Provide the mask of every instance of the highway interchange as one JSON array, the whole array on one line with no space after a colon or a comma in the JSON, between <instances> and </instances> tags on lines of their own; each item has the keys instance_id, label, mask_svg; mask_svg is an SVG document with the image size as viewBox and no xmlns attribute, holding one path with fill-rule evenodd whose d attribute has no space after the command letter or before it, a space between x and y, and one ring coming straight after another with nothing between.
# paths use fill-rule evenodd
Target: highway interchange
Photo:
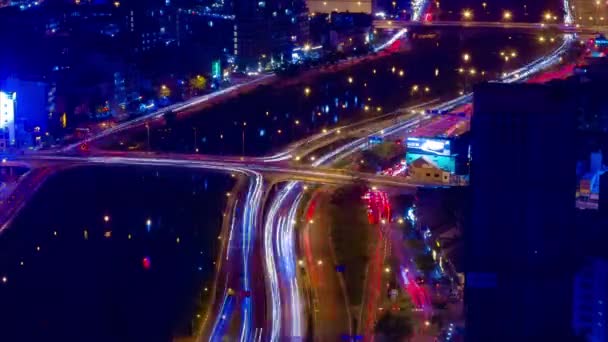
<instances>
[{"instance_id":1,"label":"highway interchange","mask_svg":"<svg viewBox=\"0 0 608 342\"><path fill-rule=\"evenodd\" d=\"M221 238L222 247L216 266L216 283L214 289L214 299L199 335L201 340L219 341L228 336L229 340L250 341L279 341L288 338L304 338L307 333L307 319L303 285L297 271L297 243L295 227L298 220L297 213L305 192L305 183L343 184L361 180L382 188L398 188L402 191L412 191L426 184L414 184L403 178L348 172L329 168L333 163L366 148L369 137L403 135L412 127L422 125L433 117L427 110L445 111L472 102L472 93L447 101L437 101L399 110L388 115L385 120L373 121L345 126L313 136L291 145L283 151L267 157L225 157L194 155L92 151L88 156L74 153L80 144L73 144L53 153L28 154L14 157L15 162L39 166L25 176L15 191L17 197L8 210L3 211L0 232L8 226L12 219L49 175L64 168L91 164L194 168L204 170L224 172L244 176L227 209L229 219L224 222ZM561 56L575 40L571 34L565 34L563 43L553 52L505 75L501 81L509 83L521 81L559 62ZM188 103L172 106L171 110L180 111L232 92L236 93L271 80L273 76L269 75L215 94L193 100ZM120 131L125 131L161 117L166 109L117 126L87 139L89 143ZM302 156L306 156L326 145L338 134L352 134L358 138L330 151L315 156L314 160L296 161ZM229 324L234 318L239 324Z\"/></svg>"}]
</instances>

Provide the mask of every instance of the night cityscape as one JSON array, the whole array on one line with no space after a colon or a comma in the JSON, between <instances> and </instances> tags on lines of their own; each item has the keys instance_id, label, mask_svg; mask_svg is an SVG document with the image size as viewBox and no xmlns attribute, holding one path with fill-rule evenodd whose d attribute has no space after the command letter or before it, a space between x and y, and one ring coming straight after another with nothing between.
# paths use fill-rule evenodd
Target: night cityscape
<instances>
[{"instance_id":1,"label":"night cityscape","mask_svg":"<svg viewBox=\"0 0 608 342\"><path fill-rule=\"evenodd\" d=\"M608 101L608 1L601 0L256 0L0 0L0 210L0 341L212 341L409 341L413 342L492 341L608 342Z\"/></svg>"}]
</instances>

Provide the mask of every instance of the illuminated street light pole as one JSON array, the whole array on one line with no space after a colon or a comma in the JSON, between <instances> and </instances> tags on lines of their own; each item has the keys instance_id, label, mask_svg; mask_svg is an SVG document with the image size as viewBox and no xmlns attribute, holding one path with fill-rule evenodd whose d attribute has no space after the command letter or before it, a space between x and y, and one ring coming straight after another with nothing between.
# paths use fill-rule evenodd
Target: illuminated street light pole
<instances>
[{"instance_id":1,"label":"illuminated street light pole","mask_svg":"<svg viewBox=\"0 0 608 342\"><path fill-rule=\"evenodd\" d=\"M295 120L293 125L291 125L291 136L294 137L295 135L295 130L296 126L299 126L300 125L300 121L297 119Z\"/></svg>"},{"instance_id":2,"label":"illuminated street light pole","mask_svg":"<svg viewBox=\"0 0 608 342\"><path fill-rule=\"evenodd\" d=\"M242 131L242 155L244 158L245 154L245 128L247 124L246 122L243 122Z\"/></svg>"},{"instance_id":3,"label":"illuminated street light pole","mask_svg":"<svg viewBox=\"0 0 608 342\"><path fill-rule=\"evenodd\" d=\"M145 125L147 132L147 148L149 152L151 151L150 138L150 127L148 122L146 122Z\"/></svg>"},{"instance_id":4,"label":"illuminated street light pole","mask_svg":"<svg viewBox=\"0 0 608 342\"><path fill-rule=\"evenodd\" d=\"M464 87L463 91L465 92L467 91L468 83L468 74L465 70L464 75ZM464 53L462 57L463 60L465 64L469 62L471 59L471 58L470 54L466 53Z\"/></svg>"},{"instance_id":5,"label":"illuminated street light pole","mask_svg":"<svg viewBox=\"0 0 608 342\"><path fill-rule=\"evenodd\" d=\"M502 76L506 75L506 71L508 62L517 57L518 55L517 51L513 50L509 52L507 51L500 51L500 56L503 61L504 61L502 69Z\"/></svg>"}]
</instances>

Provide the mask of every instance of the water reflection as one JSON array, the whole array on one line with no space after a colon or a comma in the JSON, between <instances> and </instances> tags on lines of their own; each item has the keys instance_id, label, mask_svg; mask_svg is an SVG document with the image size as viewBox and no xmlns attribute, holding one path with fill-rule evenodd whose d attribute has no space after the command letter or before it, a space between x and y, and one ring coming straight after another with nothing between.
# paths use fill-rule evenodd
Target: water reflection
<instances>
[{"instance_id":1,"label":"water reflection","mask_svg":"<svg viewBox=\"0 0 608 342\"><path fill-rule=\"evenodd\" d=\"M212 276L213 262L224 202L222 194L230 189L232 178L218 175L206 175L184 171L123 168L88 168L67 171L49 180L8 230L0 238L0 304L0 341L32 341L38 339L58 341L135 341L167 341L175 334L187 334L196 322Z\"/></svg>"},{"instance_id":2,"label":"water reflection","mask_svg":"<svg viewBox=\"0 0 608 342\"><path fill-rule=\"evenodd\" d=\"M380 115L407 104L422 102L442 96L455 96L466 89L470 89L475 83L498 78L502 73L522 65L543 53L552 49L559 40L554 43L539 43L538 37L509 31L435 31L430 34L412 33L407 43L408 51L354 65L342 71L330 72L284 80L273 86L264 86L230 101L212 106L184 120L177 121L153 130L150 134L152 150L192 153L261 155L306 136L359 119ZM128 136L117 136L107 141L105 147L116 149L146 149L146 132L142 131L137 134ZM515 52L515 57L505 60L503 51Z\"/></svg>"}]
</instances>

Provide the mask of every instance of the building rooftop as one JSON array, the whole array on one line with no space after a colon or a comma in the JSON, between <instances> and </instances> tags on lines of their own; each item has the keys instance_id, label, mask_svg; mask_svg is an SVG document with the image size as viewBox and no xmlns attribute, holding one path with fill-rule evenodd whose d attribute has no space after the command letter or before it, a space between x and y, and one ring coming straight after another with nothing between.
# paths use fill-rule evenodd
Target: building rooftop
<instances>
[{"instance_id":1,"label":"building rooftop","mask_svg":"<svg viewBox=\"0 0 608 342\"><path fill-rule=\"evenodd\" d=\"M421 168L432 168L442 170L438 167L439 166L427 158L423 156L422 156L410 163L410 167Z\"/></svg>"},{"instance_id":2,"label":"building rooftop","mask_svg":"<svg viewBox=\"0 0 608 342\"><path fill-rule=\"evenodd\" d=\"M416 129L408 136L417 137L443 137L447 138L459 136L470 130L470 120L472 109L472 105L468 104L463 106L458 107L449 113L436 116L430 123Z\"/></svg>"}]
</instances>

